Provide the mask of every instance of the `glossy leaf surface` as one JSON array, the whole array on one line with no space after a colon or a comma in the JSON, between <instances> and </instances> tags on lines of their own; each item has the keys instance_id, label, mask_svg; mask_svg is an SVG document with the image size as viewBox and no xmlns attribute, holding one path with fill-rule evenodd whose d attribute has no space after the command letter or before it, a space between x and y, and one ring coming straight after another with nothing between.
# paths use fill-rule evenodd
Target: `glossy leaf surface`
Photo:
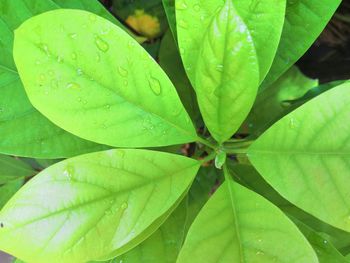
<instances>
[{"instance_id":1,"label":"glossy leaf surface","mask_svg":"<svg viewBox=\"0 0 350 263\"><path fill-rule=\"evenodd\" d=\"M245 123L250 133L260 134L282 117L285 112L291 108L292 101L300 98L313 88L318 86L318 81L313 79L308 78L301 73L297 67L293 67L283 75L273 84L259 93L253 107L246 120Z\"/></svg>"},{"instance_id":2,"label":"glossy leaf surface","mask_svg":"<svg viewBox=\"0 0 350 263\"><path fill-rule=\"evenodd\" d=\"M16 64L19 70L23 82L32 104L52 121L67 130L83 138L101 143L119 147L132 147L163 146L194 141L197 136L188 115L184 109L173 85L166 75L152 58L139 46L137 42L120 29L104 19L85 11L69 10L56 10L34 17L23 24L16 32L14 52ZM38 34L31 33L36 29ZM40 66L36 65L39 60Z\"/></svg>"},{"instance_id":3,"label":"glossy leaf surface","mask_svg":"<svg viewBox=\"0 0 350 263\"><path fill-rule=\"evenodd\" d=\"M152 224L160 224L164 221L159 221L164 215L173 209L173 205L181 200L194 178L199 166L197 161L177 155L143 150L112 150L84 155L63 161L48 168L27 183L6 205L0 212L0 249L8 252L25 261L41 263L42 262L84 262L97 259L122 248L135 240L142 238Z\"/></svg>"},{"instance_id":4,"label":"glossy leaf surface","mask_svg":"<svg viewBox=\"0 0 350 263\"><path fill-rule=\"evenodd\" d=\"M0 153L11 154L22 156L44 158L53 158L68 157L88 152L102 149L102 147L93 143L78 138L64 131L53 124L32 107L26 95L14 64L12 55L13 39L13 30L17 28L23 21L37 14L61 7L51 1L5 0L0 2L0 51L1 55L0 60L0 90L1 94L0 99ZM89 7L100 5L94 1L90 1ZM69 1L69 3L77 3L83 1ZM74 8L67 3L67 7Z\"/></svg>"},{"instance_id":5,"label":"glossy leaf surface","mask_svg":"<svg viewBox=\"0 0 350 263\"><path fill-rule=\"evenodd\" d=\"M219 174L218 174L216 169L212 167L201 167L187 195L182 202L157 231L136 247L121 256L114 259L114 262L133 263L155 263L153 262L172 263L176 261L189 227L205 203L209 198L214 187Z\"/></svg>"},{"instance_id":6,"label":"glossy leaf surface","mask_svg":"<svg viewBox=\"0 0 350 263\"><path fill-rule=\"evenodd\" d=\"M350 169L350 146L348 118L350 111L350 84L346 83L330 90L317 97L286 116L271 127L248 149L249 158L255 167L269 184L274 188L285 198L297 206L327 223L350 232L350 195L347 187L350 183L349 175Z\"/></svg>"},{"instance_id":7,"label":"glossy leaf surface","mask_svg":"<svg viewBox=\"0 0 350 263\"><path fill-rule=\"evenodd\" d=\"M295 220L294 221L305 237L306 237L316 253L319 260L319 263L346 263L348 262L345 258L328 240L324 238L318 233L310 228L306 225L299 221Z\"/></svg>"},{"instance_id":8,"label":"glossy leaf surface","mask_svg":"<svg viewBox=\"0 0 350 263\"><path fill-rule=\"evenodd\" d=\"M321 1L317 0L287 0L286 16L281 39L276 56L270 71L263 86L266 87L277 79L289 68L303 55L316 39L326 26L335 11L341 2L341 0L325 0Z\"/></svg>"},{"instance_id":9,"label":"glossy leaf surface","mask_svg":"<svg viewBox=\"0 0 350 263\"><path fill-rule=\"evenodd\" d=\"M224 183L217 191L203 208L191 227L177 262L180 263L195 262L207 262L205 263L218 262L226 263L233 262L244 262L248 263L253 262L259 263L266 262L287 262L304 263L318 262L317 258L312 249L303 236L288 218L277 208L260 196L233 182L229 181Z\"/></svg>"},{"instance_id":10,"label":"glossy leaf surface","mask_svg":"<svg viewBox=\"0 0 350 263\"><path fill-rule=\"evenodd\" d=\"M200 115L197 102L196 95L186 74L183 66L179 52L173 37L169 30L164 36L162 40L159 52L159 63L162 68L167 74L171 80L174 84L176 88L180 98L186 110L189 114L194 122L200 118Z\"/></svg>"},{"instance_id":11,"label":"glossy leaf surface","mask_svg":"<svg viewBox=\"0 0 350 263\"><path fill-rule=\"evenodd\" d=\"M221 1L192 1L176 0L176 13L179 47L187 73L196 91L200 108L207 127L217 141L222 142L231 137L241 124L248 113L253 103L259 83L265 76L271 64L276 51L283 23L285 6L285 1L273 1L273 6L270 1L233 1L229 0Z\"/></svg>"}]
</instances>

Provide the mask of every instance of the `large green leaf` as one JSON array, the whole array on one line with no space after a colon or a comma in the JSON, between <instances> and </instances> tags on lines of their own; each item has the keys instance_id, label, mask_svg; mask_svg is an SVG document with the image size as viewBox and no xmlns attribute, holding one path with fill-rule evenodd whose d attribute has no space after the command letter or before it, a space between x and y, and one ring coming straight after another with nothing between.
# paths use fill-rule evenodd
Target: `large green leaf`
<instances>
[{"instance_id":1,"label":"large green leaf","mask_svg":"<svg viewBox=\"0 0 350 263\"><path fill-rule=\"evenodd\" d=\"M308 78L301 73L297 67L293 67L279 78L274 84L263 90L259 93L252 109L245 122L246 125L250 133L260 134L264 131L285 114L285 113L291 106L291 101L301 98L304 95L310 90L318 85L318 81L313 79Z\"/></svg>"},{"instance_id":2,"label":"large green leaf","mask_svg":"<svg viewBox=\"0 0 350 263\"><path fill-rule=\"evenodd\" d=\"M51 1L8 0L4 0L0 2L0 51L1 55L0 62L0 90L1 94L0 99L0 152L3 153L23 156L43 158L53 158L68 157L91 151L95 151L103 148L95 144L78 138L68 133L54 125L33 108L26 96L13 61L12 53L13 41L13 30L19 26L23 21L37 14L61 7ZM89 7L99 6L98 2L90 1ZM68 1L71 3L86 2L87 1ZM104 10L105 15L109 13Z\"/></svg>"},{"instance_id":3,"label":"large green leaf","mask_svg":"<svg viewBox=\"0 0 350 263\"><path fill-rule=\"evenodd\" d=\"M316 39L325 27L338 6L341 2L341 0L325 0L321 1L317 0L287 0L287 5L285 22L281 39L276 56L270 71L264 83L264 88L276 80L290 67L303 55Z\"/></svg>"},{"instance_id":4,"label":"large green leaf","mask_svg":"<svg viewBox=\"0 0 350 263\"><path fill-rule=\"evenodd\" d=\"M0 155L0 184L3 184L13 180L30 176L34 175L36 173L29 165L25 163L20 160L7 156L3 155Z\"/></svg>"},{"instance_id":5,"label":"large green leaf","mask_svg":"<svg viewBox=\"0 0 350 263\"><path fill-rule=\"evenodd\" d=\"M315 251L319 260L319 263L346 263L348 262L345 258L329 241L300 221L293 219L293 220L306 238L307 238L310 244L311 244Z\"/></svg>"},{"instance_id":6,"label":"large green leaf","mask_svg":"<svg viewBox=\"0 0 350 263\"><path fill-rule=\"evenodd\" d=\"M21 77L32 104L53 122L67 130L83 138L101 143L119 147L132 147L163 146L188 142L196 140L196 132L170 80L157 64L137 42L120 29L105 19L84 11L67 9L48 12L32 18L24 23L15 33L14 57Z\"/></svg>"},{"instance_id":7,"label":"large green leaf","mask_svg":"<svg viewBox=\"0 0 350 263\"><path fill-rule=\"evenodd\" d=\"M180 98L184 106L194 122L199 119L200 115L197 102L195 93L186 75L181 59L179 52L173 37L169 30L164 36L162 40L159 52L159 64L167 74L174 84L176 88Z\"/></svg>"},{"instance_id":8,"label":"large green leaf","mask_svg":"<svg viewBox=\"0 0 350 263\"><path fill-rule=\"evenodd\" d=\"M248 262L246 263L279 262L307 263L318 262L317 258L312 249L303 236L293 224L280 210L260 196L230 180L222 185L203 208L191 227L177 262L181 263L192 262L190 263L203 262L209 263L214 262Z\"/></svg>"},{"instance_id":9,"label":"large green leaf","mask_svg":"<svg viewBox=\"0 0 350 263\"><path fill-rule=\"evenodd\" d=\"M222 142L231 137L246 117L254 101L258 86L270 67L277 48L283 24L285 5L285 1L272 1L242 0L238 1L226 0L215 1L209 0L187 2L183 0L176 0L176 8L177 30L180 50L187 73L196 91L200 108L207 127L217 141Z\"/></svg>"},{"instance_id":10,"label":"large green leaf","mask_svg":"<svg viewBox=\"0 0 350 263\"><path fill-rule=\"evenodd\" d=\"M169 217L160 228L147 239L138 246L117 258L115 262L132 263L155 263L153 262L171 263L175 262L182 245L185 235L185 231L184 227L187 217L187 197Z\"/></svg>"},{"instance_id":11,"label":"large green leaf","mask_svg":"<svg viewBox=\"0 0 350 263\"><path fill-rule=\"evenodd\" d=\"M165 220L164 216L172 210L175 203L179 202L189 187L199 167L199 162L182 156L165 153L142 150L112 150L84 155L61 162L50 167L39 174L23 187L6 205L0 212L0 249L26 261L39 263L43 262L76 263L97 259L117 250L121 250L131 242L136 246L135 239L141 242L144 235L150 235L149 230L150 225L158 224L153 231Z\"/></svg>"},{"instance_id":12,"label":"large green leaf","mask_svg":"<svg viewBox=\"0 0 350 263\"><path fill-rule=\"evenodd\" d=\"M330 90L310 101L283 118L266 131L248 150L250 160L268 183L278 191L281 195L294 204L309 213L330 224L346 231L350 231L350 195L347 187L350 183L350 179L348 175L350 171L350 127L348 123L348 116L350 112L350 84L346 83Z\"/></svg>"},{"instance_id":13,"label":"large green leaf","mask_svg":"<svg viewBox=\"0 0 350 263\"><path fill-rule=\"evenodd\" d=\"M199 171L188 193L188 195L158 230L154 233L146 240L136 247L119 257L115 258L113 262L134 263L149 263L160 262L165 263L167 262L172 263L176 261L185 237L189 227L203 206L209 198L219 176L218 170L213 167L202 167Z\"/></svg>"}]
</instances>

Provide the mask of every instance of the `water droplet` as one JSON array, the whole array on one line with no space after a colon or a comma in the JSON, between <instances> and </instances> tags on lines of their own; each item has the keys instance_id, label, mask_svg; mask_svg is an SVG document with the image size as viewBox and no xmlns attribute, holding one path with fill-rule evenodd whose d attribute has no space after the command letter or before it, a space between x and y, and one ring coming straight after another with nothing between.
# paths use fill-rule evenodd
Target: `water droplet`
<instances>
[{"instance_id":1,"label":"water droplet","mask_svg":"<svg viewBox=\"0 0 350 263\"><path fill-rule=\"evenodd\" d=\"M99 62L101 61L101 57L100 54L97 54L96 57L96 61Z\"/></svg>"},{"instance_id":2,"label":"water droplet","mask_svg":"<svg viewBox=\"0 0 350 263\"><path fill-rule=\"evenodd\" d=\"M95 39L95 43L98 49L102 51L103 52L107 52L109 48L109 47L108 43L98 36L96 36Z\"/></svg>"},{"instance_id":3,"label":"water droplet","mask_svg":"<svg viewBox=\"0 0 350 263\"><path fill-rule=\"evenodd\" d=\"M39 79L41 81L45 81L46 78L44 74L40 74Z\"/></svg>"},{"instance_id":4,"label":"water droplet","mask_svg":"<svg viewBox=\"0 0 350 263\"><path fill-rule=\"evenodd\" d=\"M324 240L323 243L326 244L329 242L326 240Z\"/></svg>"},{"instance_id":5,"label":"water droplet","mask_svg":"<svg viewBox=\"0 0 350 263\"><path fill-rule=\"evenodd\" d=\"M77 55L74 51L71 55L71 57L74 61L75 60L77 59Z\"/></svg>"},{"instance_id":6,"label":"water droplet","mask_svg":"<svg viewBox=\"0 0 350 263\"><path fill-rule=\"evenodd\" d=\"M149 81L149 85L153 93L158 96L159 95L161 94L161 85L158 79L154 78L155 77L150 77Z\"/></svg>"},{"instance_id":7,"label":"water droplet","mask_svg":"<svg viewBox=\"0 0 350 263\"><path fill-rule=\"evenodd\" d=\"M67 84L66 88L71 89L79 89L80 87L80 85L74 82L71 82Z\"/></svg>"},{"instance_id":8,"label":"water droplet","mask_svg":"<svg viewBox=\"0 0 350 263\"><path fill-rule=\"evenodd\" d=\"M77 75L81 76L82 74L83 76L83 72L81 68L78 68L77 71Z\"/></svg>"},{"instance_id":9,"label":"water droplet","mask_svg":"<svg viewBox=\"0 0 350 263\"><path fill-rule=\"evenodd\" d=\"M143 121L143 129L146 130L153 130L154 126L151 119L149 118L145 118Z\"/></svg>"},{"instance_id":10,"label":"water droplet","mask_svg":"<svg viewBox=\"0 0 350 263\"><path fill-rule=\"evenodd\" d=\"M62 56L58 55L57 58L57 62L59 63L63 63L64 60Z\"/></svg>"},{"instance_id":11,"label":"water droplet","mask_svg":"<svg viewBox=\"0 0 350 263\"><path fill-rule=\"evenodd\" d=\"M70 33L69 36L70 38L75 39L76 39L77 35L76 33Z\"/></svg>"},{"instance_id":12,"label":"water droplet","mask_svg":"<svg viewBox=\"0 0 350 263\"><path fill-rule=\"evenodd\" d=\"M182 108L180 107L178 108L173 110L172 114L173 116L177 116L180 115L181 111L182 113Z\"/></svg>"},{"instance_id":13,"label":"water droplet","mask_svg":"<svg viewBox=\"0 0 350 263\"><path fill-rule=\"evenodd\" d=\"M107 27L101 29L100 32L101 35L105 35L109 33L111 29L109 26L105 26Z\"/></svg>"},{"instance_id":14,"label":"water droplet","mask_svg":"<svg viewBox=\"0 0 350 263\"><path fill-rule=\"evenodd\" d=\"M200 10L200 5L199 4L195 4L193 7L193 9L197 12L201 11Z\"/></svg>"},{"instance_id":15,"label":"water droplet","mask_svg":"<svg viewBox=\"0 0 350 263\"><path fill-rule=\"evenodd\" d=\"M48 57L50 56L50 54L49 49L47 45L43 43L41 43L40 45L39 43L39 48L45 52Z\"/></svg>"},{"instance_id":16,"label":"water droplet","mask_svg":"<svg viewBox=\"0 0 350 263\"><path fill-rule=\"evenodd\" d=\"M123 82L124 86L128 86L128 81L126 80Z\"/></svg>"},{"instance_id":17,"label":"water droplet","mask_svg":"<svg viewBox=\"0 0 350 263\"><path fill-rule=\"evenodd\" d=\"M188 27L187 23L183 20L180 20L179 22L179 26L185 29L189 28Z\"/></svg>"},{"instance_id":18,"label":"water droplet","mask_svg":"<svg viewBox=\"0 0 350 263\"><path fill-rule=\"evenodd\" d=\"M188 8L187 4L183 1L176 1L176 2L175 6L176 10L184 10Z\"/></svg>"},{"instance_id":19,"label":"water droplet","mask_svg":"<svg viewBox=\"0 0 350 263\"><path fill-rule=\"evenodd\" d=\"M116 151L118 157L123 158L125 155L125 151L120 149Z\"/></svg>"},{"instance_id":20,"label":"water droplet","mask_svg":"<svg viewBox=\"0 0 350 263\"><path fill-rule=\"evenodd\" d=\"M131 40L128 42L128 47L131 48L135 47L136 45L135 41Z\"/></svg>"},{"instance_id":21,"label":"water droplet","mask_svg":"<svg viewBox=\"0 0 350 263\"><path fill-rule=\"evenodd\" d=\"M261 243L262 241L262 239L258 239L258 242Z\"/></svg>"},{"instance_id":22,"label":"water droplet","mask_svg":"<svg viewBox=\"0 0 350 263\"><path fill-rule=\"evenodd\" d=\"M264 255L264 252L262 251L258 251L257 250L256 255L260 255L260 256Z\"/></svg>"},{"instance_id":23,"label":"water droplet","mask_svg":"<svg viewBox=\"0 0 350 263\"><path fill-rule=\"evenodd\" d=\"M121 206L121 209L125 210L126 208L127 210L128 204L127 202L123 202Z\"/></svg>"},{"instance_id":24,"label":"water droplet","mask_svg":"<svg viewBox=\"0 0 350 263\"><path fill-rule=\"evenodd\" d=\"M97 15L91 14L89 15L89 19L91 22L95 22L97 17L95 16Z\"/></svg>"},{"instance_id":25,"label":"water droplet","mask_svg":"<svg viewBox=\"0 0 350 263\"><path fill-rule=\"evenodd\" d=\"M293 118L291 118L289 123L289 127L292 129L295 129L297 126L298 125L296 120Z\"/></svg>"},{"instance_id":26,"label":"water droplet","mask_svg":"<svg viewBox=\"0 0 350 263\"><path fill-rule=\"evenodd\" d=\"M82 101L81 97L78 97L78 102L81 102Z\"/></svg>"},{"instance_id":27,"label":"water droplet","mask_svg":"<svg viewBox=\"0 0 350 263\"><path fill-rule=\"evenodd\" d=\"M216 70L220 72L223 72L224 66L222 64L218 64L216 67Z\"/></svg>"},{"instance_id":28,"label":"water droplet","mask_svg":"<svg viewBox=\"0 0 350 263\"><path fill-rule=\"evenodd\" d=\"M110 110L111 106L108 104L105 106L107 110Z\"/></svg>"},{"instance_id":29,"label":"water droplet","mask_svg":"<svg viewBox=\"0 0 350 263\"><path fill-rule=\"evenodd\" d=\"M58 87L58 81L56 79L52 79L50 84L52 89L57 89Z\"/></svg>"},{"instance_id":30,"label":"water droplet","mask_svg":"<svg viewBox=\"0 0 350 263\"><path fill-rule=\"evenodd\" d=\"M71 181L74 173L74 167L70 164L68 164L63 172L63 175L70 181Z\"/></svg>"},{"instance_id":31,"label":"water droplet","mask_svg":"<svg viewBox=\"0 0 350 263\"><path fill-rule=\"evenodd\" d=\"M124 68L120 66L119 65L118 70L119 74L123 77L127 77L128 75L128 71Z\"/></svg>"}]
</instances>

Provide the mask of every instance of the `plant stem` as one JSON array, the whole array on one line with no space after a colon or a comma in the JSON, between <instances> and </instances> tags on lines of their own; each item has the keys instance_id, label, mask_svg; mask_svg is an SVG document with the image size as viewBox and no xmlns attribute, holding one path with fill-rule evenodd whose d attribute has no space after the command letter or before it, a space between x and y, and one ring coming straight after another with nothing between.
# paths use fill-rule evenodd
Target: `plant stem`
<instances>
[{"instance_id":1,"label":"plant stem","mask_svg":"<svg viewBox=\"0 0 350 263\"><path fill-rule=\"evenodd\" d=\"M206 146L214 150L217 148L215 145L204 139L199 136L197 136L197 141Z\"/></svg>"},{"instance_id":2,"label":"plant stem","mask_svg":"<svg viewBox=\"0 0 350 263\"><path fill-rule=\"evenodd\" d=\"M216 152L215 151L211 152L208 156L207 155L204 159L200 160L201 164L205 163L214 159L216 155Z\"/></svg>"},{"instance_id":3,"label":"plant stem","mask_svg":"<svg viewBox=\"0 0 350 263\"><path fill-rule=\"evenodd\" d=\"M225 149L225 152L228 154L242 154L246 155L247 154L247 150L249 149L246 148L238 148L234 149Z\"/></svg>"}]
</instances>

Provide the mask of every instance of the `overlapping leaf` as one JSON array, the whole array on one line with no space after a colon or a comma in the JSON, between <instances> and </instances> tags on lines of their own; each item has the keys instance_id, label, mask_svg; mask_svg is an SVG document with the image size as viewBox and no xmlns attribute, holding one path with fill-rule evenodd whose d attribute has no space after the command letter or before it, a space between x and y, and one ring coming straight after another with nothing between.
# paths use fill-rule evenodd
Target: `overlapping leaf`
<instances>
[{"instance_id":1,"label":"overlapping leaf","mask_svg":"<svg viewBox=\"0 0 350 263\"><path fill-rule=\"evenodd\" d=\"M310 246L302 235L287 217L277 208L260 196L231 181L227 181L221 186L204 207L196 219L191 227L177 262L181 263L192 262L190 263L203 262L220 262L224 263L228 262L287 262L304 263L318 262L317 257Z\"/></svg>"},{"instance_id":2,"label":"overlapping leaf","mask_svg":"<svg viewBox=\"0 0 350 263\"><path fill-rule=\"evenodd\" d=\"M248 113L254 101L259 84L265 76L270 67L277 48L284 20L285 1L270 1L259 1L255 0L245 1L234 1L230 0L220 1L192 1L176 0L176 8L177 30L180 50L187 73L196 91L200 108L207 127L217 141L222 142L229 138L238 128Z\"/></svg>"},{"instance_id":3,"label":"overlapping leaf","mask_svg":"<svg viewBox=\"0 0 350 263\"><path fill-rule=\"evenodd\" d=\"M276 80L302 56L316 39L325 27L338 6L341 2L341 0L325 0L321 1L317 0L287 0L286 16L281 39L276 56L270 71L264 83L263 87L267 87Z\"/></svg>"},{"instance_id":4,"label":"overlapping leaf","mask_svg":"<svg viewBox=\"0 0 350 263\"><path fill-rule=\"evenodd\" d=\"M79 156L54 165L39 174L22 188L6 205L0 212L0 249L8 252L27 262L83 262L104 257L108 254L115 254L131 243L135 246L153 232L149 228L155 231L185 193L193 179L199 167L199 162L182 156L142 150L112 150L108 151Z\"/></svg>"},{"instance_id":5,"label":"overlapping leaf","mask_svg":"<svg viewBox=\"0 0 350 263\"><path fill-rule=\"evenodd\" d=\"M95 151L103 148L95 144L78 138L68 133L54 125L32 107L26 96L13 61L12 51L13 41L13 30L19 26L22 22L34 15L50 10L62 7L53 1L5 0L0 2L0 51L1 55L0 62L0 89L1 93L0 100L0 152L3 153L23 156L43 158L53 158L68 157L91 151ZM98 13L111 19L111 15L96 1L75 0L58 4L64 4L65 7L78 8L82 5L89 10L98 12Z\"/></svg>"},{"instance_id":6,"label":"overlapping leaf","mask_svg":"<svg viewBox=\"0 0 350 263\"><path fill-rule=\"evenodd\" d=\"M29 97L33 105L53 122L67 130L83 138L105 144L121 147L133 147L162 146L190 142L196 140L196 133L188 115L184 109L174 87L166 75L157 64L135 41L119 28L108 21L95 15L84 11L70 10L56 10L34 17L23 24L16 32L14 52L16 64Z\"/></svg>"},{"instance_id":7,"label":"overlapping leaf","mask_svg":"<svg viewBox=\"0 0 350 263\"><path fill-rule=\"evenodd\" d=\"M305 104L279 121L266 131L249 149L249 158L256 168L268 183L278 191L285 198L307 212L332 225L346 231L350 231L350 198L348 187L350 180L348 175L350 171L350 128L348 124L348 117L350 113L350 83L345 83L326 92Z\"/></svg>"}]
</instances>

